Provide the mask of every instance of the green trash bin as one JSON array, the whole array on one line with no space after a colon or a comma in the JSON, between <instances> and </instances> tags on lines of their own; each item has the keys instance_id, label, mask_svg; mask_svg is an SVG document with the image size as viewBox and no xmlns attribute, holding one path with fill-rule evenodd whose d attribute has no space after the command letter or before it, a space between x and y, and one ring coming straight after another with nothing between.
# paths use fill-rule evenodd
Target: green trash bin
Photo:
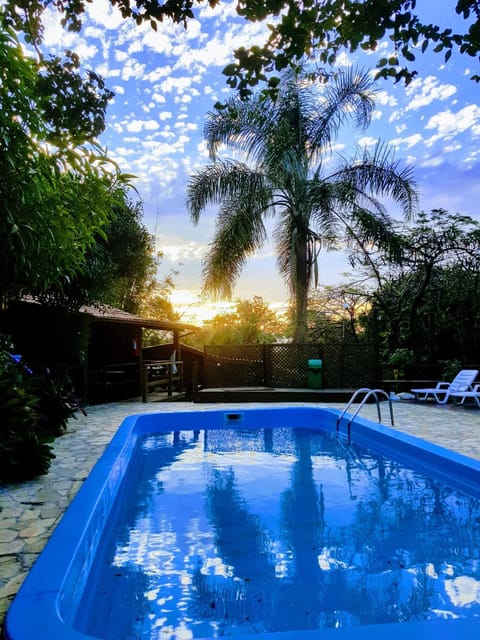
<instances>
[{"instance_id":1,"label":"green trash bin","mask_svg":"<svg viewBox=\"0 0 480 640\"><path fill-rule=\"evenodd\" d=\"M321 389L323 382L323 374L322 369L323 363L321 359L308 359L308 378L309 388L316 389Z\"/></svg>"}]
</instances>

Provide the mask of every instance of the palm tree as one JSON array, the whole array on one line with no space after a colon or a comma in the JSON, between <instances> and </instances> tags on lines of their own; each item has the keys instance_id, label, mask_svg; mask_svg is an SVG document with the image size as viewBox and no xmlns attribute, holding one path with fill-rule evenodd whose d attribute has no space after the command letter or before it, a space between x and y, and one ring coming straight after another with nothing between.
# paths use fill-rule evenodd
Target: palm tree
<instances>
[{"instance_id":1,"label":"palm tree","mask_svg":"<svg viewBox=\"0 0 480 640\"><path fill-rule=\"evenodd\" d=\"M387 146L379 142L372 154L365 150L352 160L342 159L332 171L328 170L332 157L332 147L343 124L350 122L363 129L369 124L374 105L374 84L367 73L352 69L321 87L302 76L289 73L281 80L276 100L259 94L244 102L235 96L222 107L208 114L205 135L212 163L190 177L187 194L187 205L193 222L197 225L202 212L208 204L219 205L216 233L204 260L203 273L205 290L227 297L231 296L233 286L248 256L262 247L267 238L265 218L274 217L273 237L275 242L279 270L291 293L295 311L294 343L302 343L306 341L308 290L317 276L317 258L320 248L330 247L344 229L344 240L364 243L385 243L389 236L391 221L378 196L389 196L401 206L405 215L410 217L416 204L416 194L410 168L400 169ZM221 144L238 152L245 161L218 158Z\"/></svg>"}]
</instances>

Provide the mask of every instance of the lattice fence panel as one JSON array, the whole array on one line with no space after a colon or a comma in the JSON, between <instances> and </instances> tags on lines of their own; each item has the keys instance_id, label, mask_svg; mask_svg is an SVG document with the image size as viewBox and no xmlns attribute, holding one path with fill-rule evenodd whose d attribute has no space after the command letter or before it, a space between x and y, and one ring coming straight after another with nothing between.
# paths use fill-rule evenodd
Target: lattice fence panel
<instances>
[{"instance_id":1,"label":"lattice fence panel","mask_svg":"<svg viewBox=\"0 0 480 640\"><path fill-rule=\"evenodd\" d=\"M373 345L354 343L330 342L323 344L313 344L299 345L285 344L263 345L234 345L205 347L204 374L204 383L207 388L257 387L262 386L281 388L305 388L309 386L309 373L308 360L321 358L323 362L323 387L328 388L357 388L365 386L371 387L376 386L376 360Z\"/></svg>"},{"instance_id":2,"label":"lattice fence panel","mask_svg":"<svg viewBox=\"0 0 480 640\"><path fill-rule=\"evenodd\" d=\"M324 386L328 388L349 388L372 387L376 386L376 358L374 346L369 344L357 343L330 342L323 345L322 349L324 365L323 372Z\"/></svg>"},{"instance_id":3,"label":"lattice fence panel","mask_svg":"<svg viewBox=\"0 0 480 640\"><path fill-rule=\"evenodd\" d=\"M264 386L264 351L262 345L228 345L226 346L213 346L205 347L204 372L205 386L209 388L238 387L247 387Z\"/></svg>"},{"instance_id":4,"label":"lattice fence panel","mask_svg":"<svg viewBox=\"0 0 480 640\"><path fill-rule=\"evenodd\" d=\"M271 357L271 385L280 388L304 388L308 386L308 360L313 359L317 359L321 357L321 352L318 345L309 344L301 345L277 344L275 345L269 345Z\"/></svg>"}]
</instances>

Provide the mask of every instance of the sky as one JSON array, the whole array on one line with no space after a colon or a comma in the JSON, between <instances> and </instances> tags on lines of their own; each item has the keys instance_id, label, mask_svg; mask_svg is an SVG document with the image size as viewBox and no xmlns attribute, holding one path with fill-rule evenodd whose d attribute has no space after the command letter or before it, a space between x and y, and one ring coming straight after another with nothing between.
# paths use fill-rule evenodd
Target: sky
<instances>
[{"instance_id":1,"label":"sky","mask_svg":"<svg viewBox=\"0 0 480 640\"><path fill-rule=\"evenodd\" d=\"M147 25L139 27L127 20L105 0L94 0L86 4L87 12L81 34L71 34L62 29L55 13L46 15L44 51L53 52L71 48L80 55L83 65L102 75L115 96L107 111L107 127L99 140L123 172L136 175L134 184L143 202L145 227L155 236L157 248L163 252L160 276L176 270L174 303L185 299L191 311L197 306L196 299L202 288L201 270L202 258L213 236L215 225L215 209L205 210L197 227L191 223L185 204L186 187L190 175L209 161L202 134L206 117L218 100L224 100L234 93L226 86L222 68L233 60L232 51L237 48L265 42L266 23L250 23L236 16L234 2L228 0L212 10L205 5L194 10L198 19L188 22L188 28L166 22L155 32ZM455 53L445 65L442 56L427 50L426 54L419 54L415 63L420 75L408 87L385 80L378 80L376 106L371 125L365 133L348 129L340 134L334 153L348 152L354 144L370 147L380 138L395 148L396 158L412 166L420 191L420 210L439 208L480 219L480 85L468 78L479 71L477 60ZM271 303L285 302L289 295L276 269L273 246L268 242L263 251L249 260L234 290L234 299L251 299L256 295ZM319 264L321 285L338 283L349 268L343 253L321 253ZM419 0L416 11L433 13L432 20L442 20L454 27L452 0ZM373 69L378 58L389 53L389 43L383 43L375 54L341 55L337 63L340 69L353 64Z\"/></svg>"}]
</instances>

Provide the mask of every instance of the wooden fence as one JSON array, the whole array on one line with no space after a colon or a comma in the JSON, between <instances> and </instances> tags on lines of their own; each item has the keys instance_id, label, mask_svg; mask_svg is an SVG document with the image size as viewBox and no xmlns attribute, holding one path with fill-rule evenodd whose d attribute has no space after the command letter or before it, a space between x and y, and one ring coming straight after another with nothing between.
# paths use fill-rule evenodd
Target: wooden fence
<instances>
[{"instance_id":1,"label":"wooden fence","mask_svg":"<svg viewBox=\"0 0 480 640\"><path fill-rule=\"evenodd\" d=\"M204 350L204 360L203 383L206 388L272 387L277 388L304 388L309 386L309 360L322 359L323 387L328 388L356 388L366 386L376 386L379 376L374 345L359 343L330 342L326 344L311 344L299 345L287 344L207 346Z\"/></svg>"}]
</instances>

